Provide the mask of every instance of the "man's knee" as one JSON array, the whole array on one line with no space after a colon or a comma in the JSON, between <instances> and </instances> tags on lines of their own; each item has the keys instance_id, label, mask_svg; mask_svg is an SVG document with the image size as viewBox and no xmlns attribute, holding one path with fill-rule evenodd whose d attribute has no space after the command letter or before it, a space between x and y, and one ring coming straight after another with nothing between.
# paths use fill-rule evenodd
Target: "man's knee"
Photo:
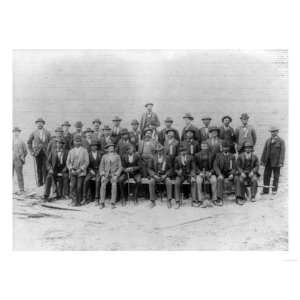
<instances>
[{"instance_id":1,"label":"man's knee","mask_svg":"<svg viewBox=\"0 0 300 300\"><path fill-rule=\"evenodd\" d=\"M196 182L199 184L202 184L203 180L202 176L198 175L196 178Z\"/></svg>"}]
</instances>

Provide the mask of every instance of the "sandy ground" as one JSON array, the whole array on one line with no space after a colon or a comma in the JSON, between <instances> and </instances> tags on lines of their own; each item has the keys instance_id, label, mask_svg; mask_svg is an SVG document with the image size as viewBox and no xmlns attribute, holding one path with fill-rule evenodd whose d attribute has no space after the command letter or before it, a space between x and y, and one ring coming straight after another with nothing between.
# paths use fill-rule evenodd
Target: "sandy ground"
<instances>
[{"instance_id":1,"label":"sandy ground","mask_svg":"<svg viewBox=\"0 0 300 300\"><path fill-rule=\"evenodd\" d=\"M183 208L179 209L167 209L165 199L163 202L157 201L157 206L153 209L149 209L149 201L142 199L137 207L131 202L125 207L119 206L113 211L108 204L105 209L101 210L92 203L82 207L75 211L42 207L43 202L37 197L43 193L42 189L33 188L27 192L33 196L21 197L14 196L14 249L19 250L288 250L287 184L282 182L281 188L277 196L272 201L270 196L257 196L257 202L253 203L248 202L242 207L235 204L231 196L227 199L224 206L204 209L191 207L190 200L185 200ZM53 201L53 205L65 208L71 208L67 200Z\"/></svg>"}]
</instances>

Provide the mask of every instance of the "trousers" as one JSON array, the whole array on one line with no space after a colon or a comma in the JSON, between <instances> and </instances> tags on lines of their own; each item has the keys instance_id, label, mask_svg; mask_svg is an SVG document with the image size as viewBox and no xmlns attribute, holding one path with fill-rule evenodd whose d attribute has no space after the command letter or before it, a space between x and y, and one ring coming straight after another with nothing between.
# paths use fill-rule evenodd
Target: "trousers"
<instances>
[{"instance_id":1,"label":"trousers","mask_svg":"<svg viewBox=\"0 0 300 300\"><path fill-rule=\"evenodd\" d=\"M244 199L245 197L246 186L250 184L251 196L253 199L256 195L257 191L258 180L257 176L253 175L251 178L247 176L248 177L244 178L241 176L237 177L236 180L236 196L241 198Z\"/></svg>"},{"instance_id":2,"label":"trousers","mask_svg":"<svg viewBox=\"0 0 300 300\"><path fill-rule=\"evenodd\" d=\"M41 150L38 155L34 157L36 163L36 167L37 175L38 186L41 186L45 183L46 179L47 172L46 165L47 157L44 151L42 150Z\"/></svg>"},{"instance_id":3,"label":"trousers","mask_svg":"<svg viewBox=\"0 0 300 300\"><path fill-rule=\"evenodd\" d=\"M191 187L191 194L193 203L195 200L196 202L196 182L191 182L191 181L190 177L182 176L177 176L175 180L175 200L176 202L180 202L181 196L180 197L181 193L182 183L186 180L190 183Z\"/></svg>"},{"instance_id":4,"label":"trousers","mask_svg":"<svg viewBox=\"0 0 300 300\"><path fill-rule=\"evenodd\" d=\"M45 185L44 197L49 197L51 190L52 185L53 183L56 188L57 197L60 198L63 196L67 196L68 195L69 185L69 178L68 173L64 173L60 176L59 176L56 174L48 174L46 178Z\"/></svg>"},{"instance_id":5,"label":"trousers","mask_svg":"<svg viewBox=\"0 0 300 300\"><path fill-rule=\"evenodd\" d=\"M106 192L106 187L108 182L112 183L111 184L111 203L115 203L116 202L117 192L117 185L118 179L115 175L114 177L110 176L107 177L103 176L101 180L100 199L100 203L104 203L105 202Z\"/></svg>"},{"instance_id":6,"label":"trousers","mask_svg":"<svg viewBox=\"0 0 300 300\"><path fill-rule=\"evenodd\" d=\"M90 173L89 172L85 178L83 185L83 199L87 199L86 198L88 194L89 188L90 190L91 181L95 180L95 199L98 200L100 199L100 192L101 178L99 174L93 175Z\"/></svg>"},{"instance_id":7,"label":"trousers","mask_svg":"<svg viewBox=\"0 0 300 300\"><path fill-rule=\"evenodd\" d=\"M211 186L212 194L212 200L216 200L217 198L217 180L215 175L212 175L208 178L207 179ZM204 195L203 194L202 184L206 184L203 182L205 178L203 176L199 175L196 178L197 189L198 199L200 201L202 201Z\"/></svg>"},{"instance_id":8,"label":"trousers","mask_svg":"<svg viewBox=\"0 0 300 300\"><path fill-rule=\"evenodd\" d=\"M15 172L16 174L18 183L18 187L21 192L24 191L24 185L23 168L23 162L20 161L22 160L16 160L18 159L14 160L13 161L13 176Z\"/></svg>"},{"instance_id":9,"label":"trousers","mask_svg":"<svg viewBox=\"0 0 300 300\"><path fill-rule=\"evenodd\" d=\"M129 183L124 183L127 181L128 177L126 173L123 173L119 178L118 182L119 182L120 193L121 195L121 199L128 199L128 191L126 194L125 191L126 189L125 184L128 188L127 184ZM135 174L130 174L129 177L134 179L135 183L134 188L134 196L135 200L137 200L139 191L141 184L141 174L139 173Z\"/></svg>"},{"instance_id":10,"label":"trousers","mask_svg":"<svg viewBox=\"0 0 300 300\"><path fill-rule=\"evenodd\" d=\"M82 200L82 196L83 188L84 176L80 176L71 174L70 181L70 192L73 204L74 203L79 205Z\"/></svg>"},{"instance_id":11,"label":"trousers","mask_svg":"<svg viewBox=\"0 0 300 300\"><path fill-rule=\"evenodd\" d=\"M273 185L272 191L276 192L278 189L280 173L280 167L271 167L270 164L267 163L265 167L263 177L263 181L265 186L269 186L272 174L273 172L273 181L272 185ZM269 193L269 188L265 188L264 186L263 191L265 193Z\"/></svg>"},{"instance_id":12,"label":"trousers","mask_svg":"<svg viewBox=\"0 0 300 300\"><path fill-rule=\"evenodd\" d=\"M165 180L157 180L153 178L152 177L149 181L149 189L150 199L151 201L155 201L156 199L155 188L157 184L165 184L167 192L167 197L168 199L172 199L172 183L170 179L170 178L167 177Z\"/></svg>"}]
</instances>

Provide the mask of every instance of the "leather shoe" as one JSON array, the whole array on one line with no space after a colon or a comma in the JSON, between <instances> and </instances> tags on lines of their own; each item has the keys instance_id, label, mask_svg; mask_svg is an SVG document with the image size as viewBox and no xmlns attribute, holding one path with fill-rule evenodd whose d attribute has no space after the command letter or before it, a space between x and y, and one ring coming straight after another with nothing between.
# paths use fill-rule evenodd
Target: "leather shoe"
<instances>
[{"instance_id":1,"label":"leather shoe","mask_svg":"<svg viewBox=\"0 0 300 300\"><path fill-rule=\"evenodd\" d=\"M179 209L181 206L180 202L178 200L175 205L175 209Z\"/></svg>"},{"instance_id":2,"label":"leather shoe","mask_svg":"<svg viewBox=\"0 0 300 300\"><path fill-rule=\"evenodd\" d=\"M170 208L172 207L171 199L168 199L167 202L167 207Z\"/></svg>"},{"instance_id":3,"label":"leather shoe","mask_svg":"<svg viewBox=\"0 0 300 300\"><path fill-rule=\"evenodd\" d=\"M116 204L115 203L111 203L111 208L114 209L116 208Z\"/></svg>"},{"instance_id":4,"label":"leather shoe","mask_svg":"<svg viewBox=\"0 0 300 300\"><path fill-rule=\"evenodd\" d=\"M100 209L104 209L105 205L104 203L100 203L99 206Z\"/></svg>"},{"instance_id":5,"label":"leather shoe","mask_svg":"<svg viewBox=\"0 0 300 300\"><path fill-rule=\"evenodd\" d=\"M154 208L156 205L155 201L151 201L150 206L150 208Z\"/></svg>"}]
</instances>

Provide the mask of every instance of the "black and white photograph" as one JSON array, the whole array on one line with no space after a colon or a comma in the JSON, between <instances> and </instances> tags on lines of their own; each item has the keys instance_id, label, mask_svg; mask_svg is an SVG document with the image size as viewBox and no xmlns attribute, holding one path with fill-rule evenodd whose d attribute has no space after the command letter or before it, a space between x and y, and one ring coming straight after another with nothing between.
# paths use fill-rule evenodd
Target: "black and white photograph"
<instances>
[{"instance_id":1,"label":"black and white photograph","mask_svg":"<svg viewBox=\"0 0 300 300\"><path fill-rule=\"evenodd\" d=\"M288 209L289 205L288 108L289 102L288 49L206 49L173 49L55 50L40 49L24 50L14 49L13 54L13 147L12 151L13 183L13 250L95 251L177 250L240 251L289 251Z\"/></svg>"}]
</instances>

